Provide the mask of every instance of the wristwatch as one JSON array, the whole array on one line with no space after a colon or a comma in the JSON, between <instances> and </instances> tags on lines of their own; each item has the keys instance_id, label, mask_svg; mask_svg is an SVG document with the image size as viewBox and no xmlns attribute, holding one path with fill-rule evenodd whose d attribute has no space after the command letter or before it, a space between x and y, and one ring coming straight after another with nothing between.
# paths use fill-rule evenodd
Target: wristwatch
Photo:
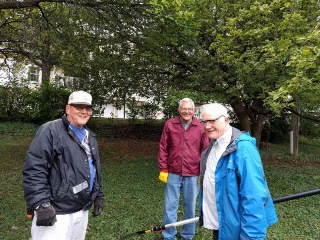
<instances>
[{"instance_id":1,"label":"wristwatch","mask_svg":"<svg viewBox=\"0 0 320 240\"><path fill-rule=\"evenodd\" d=\"M37 206L36 206L35 210L37 210L39 207L46 208L51 206L50 202L46 202L41 204Z\"/></svg>"}]
</instances>

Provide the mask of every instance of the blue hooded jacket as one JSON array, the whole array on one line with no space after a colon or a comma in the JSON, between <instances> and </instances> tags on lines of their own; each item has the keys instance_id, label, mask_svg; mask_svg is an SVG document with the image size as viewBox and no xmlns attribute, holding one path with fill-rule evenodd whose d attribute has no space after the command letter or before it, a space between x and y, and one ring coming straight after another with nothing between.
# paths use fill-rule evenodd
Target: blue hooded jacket
<instances>
[{"instance_id":1,"label":"blue hooded jacket","mask_svg":"<svg viewBox=\"0 0 320 240\"><path fill-rule=\"evenodd\" d=\"M256 140L247 133L242 132L236 128L232 128L232 135L230 143L218 162L215 173L216 183L215 187L219 226L219 240L238 240L255 239L259 240L266 239L267 227L278 221L272 198L270 194L266 179L264 173L259 151L256 147ZM201 188L199 201L200 219L200 226L203 224L202 219L202 199L203 179L206 168L207 158L213 145L211 145L201 154L200 169L200 184Z\"/></svg>"}]
</instances>

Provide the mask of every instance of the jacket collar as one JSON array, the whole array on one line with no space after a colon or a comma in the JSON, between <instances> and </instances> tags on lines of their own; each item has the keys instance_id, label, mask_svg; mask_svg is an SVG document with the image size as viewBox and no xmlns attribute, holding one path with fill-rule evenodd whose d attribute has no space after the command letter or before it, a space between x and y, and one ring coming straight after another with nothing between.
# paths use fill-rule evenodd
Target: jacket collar
<instances>
[{"instance_id":1,"label":"jacket collar","mask_svg":"<svg viewBox=\"0 0 320 240\"><path fill-rule=\"evenodd\" d=\"M65 113L61 118L64 126L65 127L67 132L69 132L69 128L70 130L69 126L70 122L68 121L67 116ZM90 130L87 126L88 125L84 125L85 129L87 129L90 133L90 135L95 136L97 135L95 134L91 131Z\"/></svg>"},{"instance_id":2,"label":"jacket collar","mask_svg":"<svg viewBox=\"0 0 320 240\"><path fill-rule=\"evenodd\" d=\"M222 156L224 156L236 150L237 148L236 144L236 140L244 133L236 128L232 127L232 133L230 142L227 147ZM210 144L206 150L205 154L207 158L208 153L209 154L214 143L214 141L211 141Z\"/></svg>"},{"instance_id":3,"label":"jacket collar","mask_svg":"<svg viewBox=\"0 0 320 240\"><path fill-rule=\"evenodd\" d=\"M61 118L64 126L67 130L68 132L69 124L70 124L67 118L67 116L65 113Z\"/></svg>"},{"instance_id":4,"label":"jacket collar","mask_svg":"<svg viewBox=\"0 0 320 240\"><path fill-rule=\"evenodd\" d=\"M197 118L193 116L190 125L199 125L200 123L199 119L197 119ZM181 124L180 117L181 116L176 116L178 117L172 118L172 122L175 124Z\"/></svg>"},{"instance_id":5,"label":"jacket collar","mask_svg":"<svg viewBox=\"0 0 320 240\"><path fill-rule=\"evenodd\" d=\"M231 153L232 152L237 150L236 141L242 134L244 134L243 132L236 128L232 127L232 133L230 142L226 149L222 155L223 156L225 156Z\"/></svg>"}]
</instances>

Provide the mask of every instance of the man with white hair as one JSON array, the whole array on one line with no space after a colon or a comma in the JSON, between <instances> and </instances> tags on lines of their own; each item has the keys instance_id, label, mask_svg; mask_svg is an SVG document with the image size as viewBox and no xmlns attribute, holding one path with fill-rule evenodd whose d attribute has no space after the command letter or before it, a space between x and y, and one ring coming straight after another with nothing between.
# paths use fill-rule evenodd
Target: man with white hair
<instances>
[{"instance_id":1,"label":"man with white hair","mask_svg":"<svg viewBox=\"0 0 320 240\"><path fill-rule=\"evenodd\" d=\"M220 104L216 103L203 105L201 121L205 131L208 136L212 141L208 148L201 154L200 167L200 186L201 188L199 206L200 214L200 225L208 229L213 230L213 240L233 240L266 239L267 227L278 221L276 213L264 173L260 155L256 147L256 140L247 133L242 132L235 128L230 126L227 108Z\"/></svg>"},{"instance_id":2,"label":"man with white hair","mask_svg":"<svg viewBox=\"0 0 320 240\"><path fill-rule=\"evenodd\" d=\"M177 214L179 203L180 191L182 191L183 197L183 203L184 219L194 218L196 209L196 202L199 191L198 179L200 166L200 153L209 146L209 141L199 120L193 116L195 109L194 102L189 98L180 99L178 110L180 115L166 121L162 134L159 146L158 165L160 170L159 179L166 184L164 205L163 224L166 225L177 221ZM191 223L183 226L180 234L183 239L190 240L195 236L195 223ZM162 233L165 240L175 240L177 233L176 228L170 228Z\"/></svg>"}]
</instances>

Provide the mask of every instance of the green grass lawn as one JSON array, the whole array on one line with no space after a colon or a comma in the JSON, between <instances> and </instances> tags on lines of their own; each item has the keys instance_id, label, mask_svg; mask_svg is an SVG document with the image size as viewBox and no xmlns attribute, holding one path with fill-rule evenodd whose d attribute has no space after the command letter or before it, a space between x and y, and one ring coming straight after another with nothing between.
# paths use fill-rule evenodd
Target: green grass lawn
<instances>
[{"instance_id":1,"label":"green grass lawn","mask_svg":"<svg viewBox=\"0 0 320 240\"><path fill-rule=\"evenodd\" d=\"M156 159L157 143L153 142L149 144L143 141L127 142L123 141L99 139L101 158L102 158L103 184L105 195L105 212L100 216L93 219L90 215L87 239L118 239L123 235L140 230L153 227L161 224L163 204L164 186L158 179L158 171ZM2 188L0 194L0 239L24 240L30 238L30 231L31 221L26 218L26 207L21 184L22 178L22 168L25 155L31 140L30 134L34 134L35 126L29 124L25 129L15 125L13 129L19 128L19 134L0 123L0 180ZM268 149L262 151L265 173L274 199L286 195L319 188L320 184L320 175L319 142L302 139L299 146L301 154L298 158L293 158L288 154L289 150L288 144L271 144ZM268 233L268 239L291 240L297 240L320 239L320 195L276 204L279 222L269 228ZM211 239L211 233L203 228L197 228L197 234L194 240ZM160 233L149 233L135 239L162 239ZM179 215L181 220L182 209L179 209Z\"/></svg>"}]
</instances>

